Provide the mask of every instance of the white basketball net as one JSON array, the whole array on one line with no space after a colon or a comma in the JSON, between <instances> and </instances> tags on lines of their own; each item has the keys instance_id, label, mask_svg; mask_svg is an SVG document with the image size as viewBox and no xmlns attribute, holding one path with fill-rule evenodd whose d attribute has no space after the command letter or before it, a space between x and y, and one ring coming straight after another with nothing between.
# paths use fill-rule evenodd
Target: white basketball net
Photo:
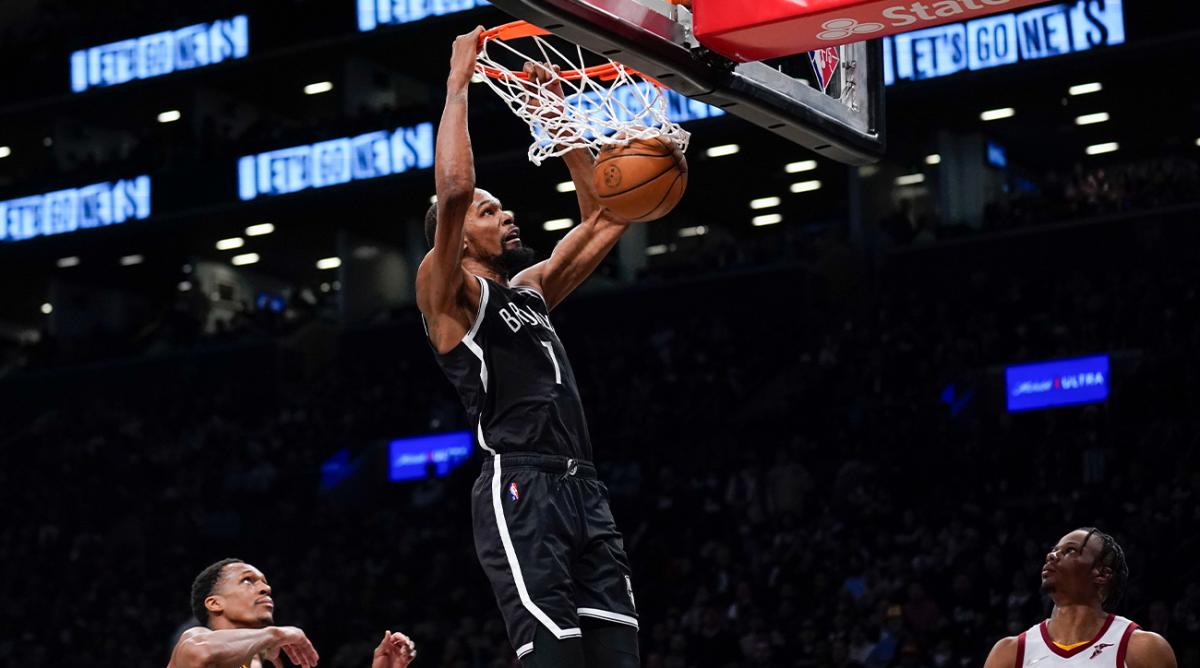
<instances>
[{"instance_id":1,"label":"white basketball net","mask_svg":"<svg viewBox=\"0 0 1200 668\"><path fill-rule=\"evenodd\" d=\"M528 151L529 160L538 166L547 158L559 156L578 148L586 148L595 153L607 145L622 145L636 139L663 138L675 143L682 152L686 150L691 134L669 119L667 101L659 86L620 64L614 63L613 74L602 79L589 76L585 70L582 48L576 47L576 58L572 60L539 36L531 36L541 55L540 63L557 65L563 70L580 70L579 78L569 79L555 72L550 76L562 86L564 99L550 90L550 82L537 83L519 78L515 72L493 59L488 47L499 46L518 56L522 62L535 60L500 39L488 39L483 42L476 68L477 76L502 98L511 110L529 125L534 140ZM493 77L485 74L485 68L492 70Z\"/></svg>"}]
</instances>

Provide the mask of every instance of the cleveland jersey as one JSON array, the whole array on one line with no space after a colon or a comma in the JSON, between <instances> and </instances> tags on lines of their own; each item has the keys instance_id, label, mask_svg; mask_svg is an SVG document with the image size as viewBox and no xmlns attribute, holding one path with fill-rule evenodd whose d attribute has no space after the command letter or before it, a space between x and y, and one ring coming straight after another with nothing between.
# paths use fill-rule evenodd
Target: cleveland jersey
<instances>
[{"instance_id":1,"label":"cleveland jersey","mask_svg":"<svg viewBox=\"0 0 1200 668\"><path fill-rule=\"evenodd\" d=\"M546 302L538 290L525 286L505 286L475 275L481 286L480 304L471 328L457 346L444 355L434 352L439 365L458 393L471 419L478 445L489 454L530 453L558 455L591 461L592 449L577 385L563 346L550 320Z\"/></svg>"},{"instance_id":2,"label":"cleveland jersey","mask_svg":"<svg viewBox=\"0 0 1200 668\"><path fill-rule=\"evenodd\" d=\"M1123 617L1110 614L1105 624L1095 638L1089 642L1066 649L1055 644L1049 635L1048 623L1044 621L1018 636L1018 646L1016 668L1051 668L1069 666L1080 668L1126 668L1125 658L1133 631L1137 629L1137 624Z\"/></svg>"}]
</instances>

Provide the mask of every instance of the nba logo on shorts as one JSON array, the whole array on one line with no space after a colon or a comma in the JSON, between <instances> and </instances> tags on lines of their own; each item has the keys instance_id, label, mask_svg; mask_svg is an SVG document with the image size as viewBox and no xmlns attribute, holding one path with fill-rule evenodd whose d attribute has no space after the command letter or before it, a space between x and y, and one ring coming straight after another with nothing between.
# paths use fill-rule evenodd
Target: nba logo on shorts
<instances>
[{"instance_id":1,"label":"nba logo on shorts","mask_svg":"<svg viewBox=\"0 0 1200 668\"><path fill-rule=\"evenodd\" d=\"M515 482L511 482L509 487L508 492L510 496L513 501L518 501L520 497L518 486Z\"/></svg>"}]
</instances>

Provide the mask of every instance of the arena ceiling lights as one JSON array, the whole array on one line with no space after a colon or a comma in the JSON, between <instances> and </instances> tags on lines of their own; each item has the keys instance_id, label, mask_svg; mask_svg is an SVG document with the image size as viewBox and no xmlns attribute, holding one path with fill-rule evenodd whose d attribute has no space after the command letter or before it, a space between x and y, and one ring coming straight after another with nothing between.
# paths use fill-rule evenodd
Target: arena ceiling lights
<instances>
[{"instance_id":1,"label":"arena ceiling lights","mask_svg":"<svg viewBox=\"0 0 1200 668\"><path fill-rule=\"evenodd\" d=\"M980 120L987 122L1001 120L1010 118L1015 115L1015 109L1010 107L1002 108L983 111L980 115Z\"/></svg>"},{"instance_id":2,"label":"arena ceiling lights","mask_svg":"<svg viewBox=\"0 0 1200 668\"><path fill-rule=\"evenodd\" d=\"M710 158L722 157L736 154L741 150L738 144L727 144L710 147L706 151L706 156Z\"/></svg>"},{"instance_id":3,"label":"arena ceiling lights","mask_svg":"<svg viewBox=\"0 0 1200 668\"><path fill-rule=\"evenodd\" d=\"M1103 84L1098 82L1089 83L1071 86L1068 90L1069 96L1078 96L1096 93L1103 90Z\"/></svg>"},{"instance_id":4,"label":"arena ceiling lights","mask_svg":"<svg viewBox=\"0 0 1200 668\"><path fill-rule=\"evenodd\" d=\"M1075 119L1075 123L1080 126L1097 124L1106 122L1110 120L1110 115L1105 112L1098 112L1100 113L1087 114L1079 116Z\"/></svg>"},{"instance_id":5,"label":"arena ceiling lights","mask_svg":"<svg viewBox=\"0 0 1200 668\"><path fill-rule=\"evenodd\" d=\"M1108 142L1091 145L1086 148L1086 154L1092 156L1106 154L1115 152L1119 150L1119 143L1115 142Z\"/></svg>"},{"instance_id":6,"label":"arena ceiling lights","mask_svg":"<svg viewBox=\"0 0 1200 668\"><path fill-rule=\"evenodd\" d=\"M333 90L333 83L329 81L322 81L309 84L304 87L304 93L307 95L314 95L326 93Z\"/></svg>"}]
</instances>

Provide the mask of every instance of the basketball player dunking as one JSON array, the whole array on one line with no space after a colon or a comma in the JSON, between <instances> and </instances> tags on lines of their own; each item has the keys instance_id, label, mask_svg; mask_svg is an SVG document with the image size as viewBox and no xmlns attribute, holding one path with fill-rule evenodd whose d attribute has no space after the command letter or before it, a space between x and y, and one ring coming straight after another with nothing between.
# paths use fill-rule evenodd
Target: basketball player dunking
<instances>
[{"instance_id":1,"label":"basketball player dunking","mask_svg":"<svg viewBox=\"0 0 1200 668\"><path fill-rule=\"evenodd\" d=\"M435 176L437 201L426 216L426 233L431 247L417 273L417 299L438 364L458 392L471 418L479 447L488 455L474 488L473 511L476 552L494 590L513 647L525 667L634 667L638 665L637 622L628 560L608 504L606 489L596 478L589 435L573 371L550 319L550 311L580 285L614 246L628 225L599 204L592 181L592 156L580 149L563 156L576 188L582 222L560 241L547 260L527 267L533 252L522 244L513 217L494 196L475 187L474 163L467 123L468 87L476 62L481 28L456 39L453 47L446 102L436 142ZM545 71L527 67L537 80L546 81Z\"/></svg>"},{"instance_id":2,"label":"basketball player dunking","mask_svg":"<svg viewBox=\"0 0 1200 668\"><path fill-rule=\"evenodd\" d=\"M193 613L201 625L184 631L173 649L167 668L262 668L264 660L280 668L284 668L283 655L300 668L317 666L318 654L301 628L274 625L272 590L263 573L253 566L238 559L223 559L205 568L194 580L191 593ZM371 668L406 668L417 655L412 641L402 634L388 631L375 650Z\"/></svg>"},{"instance_id":3,"label":"basketball player dunking","mask_svg":"<svg viewBox=\"0 0 1200 668\"><path fill-rule=\"evenodd\" d=\"M1170 645L1158 634L1140 630L1136 623L1105 611L1120 601L1128 576L1123 550L1112 537L1094 528L1082 528L1066 534L1047 555L1042 572L1042 590L1052 598L1054 605L1050 618L1017 636L1003 638L995 645L986 661L985 668L1053 668L1057 666L1136 668L1176 668L1176 660Z\"/></svg>"}]
</instances>

